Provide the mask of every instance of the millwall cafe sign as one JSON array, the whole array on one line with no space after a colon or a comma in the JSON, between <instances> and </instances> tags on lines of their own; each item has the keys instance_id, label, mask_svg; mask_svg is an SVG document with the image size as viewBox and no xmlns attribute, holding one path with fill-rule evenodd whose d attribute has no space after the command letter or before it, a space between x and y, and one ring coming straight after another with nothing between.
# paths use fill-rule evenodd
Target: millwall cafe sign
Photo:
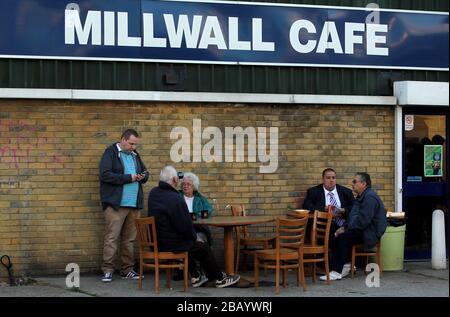
<instances>
[{"instance_id":1,"label":"millwall cafe sign","mask_svg":"<svg viewBox=\"0 0 450 317\"><path fill-rule=\"evenodd\" d=\"M15 0L0 2L0 57L15 58L104 60L255 65L408 69L448 71L449 57L449 21L447 12L432 12L284 4L216 1L92 0L82 0L75 2L56 0Z\"/></svg>"}]
</instances>

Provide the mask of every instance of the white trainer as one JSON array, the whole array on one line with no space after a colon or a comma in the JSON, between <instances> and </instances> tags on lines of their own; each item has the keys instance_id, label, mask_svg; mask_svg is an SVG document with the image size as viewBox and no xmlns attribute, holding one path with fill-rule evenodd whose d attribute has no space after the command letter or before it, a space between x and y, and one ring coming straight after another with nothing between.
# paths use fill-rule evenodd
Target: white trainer
<instances>
[{"instance_id":1,"label":"white trainer","mask_svg":"<svg viewBox=\"0 0 450 317\"><path fill-rule=\"evenodd\" d=\"M342 274L341 272L342 278L343 278L349 275L349 274L351 270L351 265L352 264L349 263L345 264L342 270Z\"/></svg>"},{"instance_id":2,"label":"white trainer","mask_svg":"<svg viewBox=\"0 0 450 317\"><path fill-rule=\"evenodd\" d=\"M343 279L342 278L342 274L339 273L335 271L331 271L329 274L330 281L339 280ZM324 275L319 278L323 281L325 281L327 280L327 276L325 275Z\"/></svg>"},{"instance_id":3,"label":"white trainer","mask_svg":"<svg viewBox=\"0 0 450 317\"><path fill-rule=\"evenodd\" d=\"M343 268L342 273L341 272L342 278L343 278L349 275L349 274L351 270L351 263L346 263ZM354 270L355 272L357 271L356 266L354 266Z\"/></svg>"},{"instance_id":4,"label":"white trainer","mask_svg":"<svg viewBox=\"0 0 450 317\"><path fill-rule=\"evenodd\" d=\"M208 278L204 275L202 274L197 277L191 278L191 281L192 287L199 287L208 282Z\"/></svg>"}]
</instances>

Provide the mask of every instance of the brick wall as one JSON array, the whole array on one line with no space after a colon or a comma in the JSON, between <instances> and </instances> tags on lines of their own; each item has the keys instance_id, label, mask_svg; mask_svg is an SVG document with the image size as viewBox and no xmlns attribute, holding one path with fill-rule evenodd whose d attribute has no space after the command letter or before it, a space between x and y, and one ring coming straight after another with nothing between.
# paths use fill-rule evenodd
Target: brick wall
<instances>
[{"instance_id":1,"label":"brick wall","mask_svg":"<svg viewBox=\"0 0 450 317\"><path fill-rule=\"evenodd\" d=\"M279 160L277 172L269 174L258 173L261 162L245 162L178 163L173 165L179 170L196 172L201 179L201 191L211 200L215 199L221 215L226 204L244 203L251 214L278 215L301 205L307 188L321 182L321 171L328 166L336 169L339 183L348 187L355 171L366 171L371 174L375 190L379 193L388 209L393 210L394 158L394 113L391 107L345 106L321 106L154 103L45 101L0 100L0 254L7 254L11 256L16 274L44 274L63 273L67 262L79 263L82 272L98 270L101 263L103 236L103 216L99 201L98 162L106 146L118 140L123 129L129 127L136 128L142 137L139 151L151 174L151 179L144 188L145 196L156 183L159 170L166 164L171 163L170 150L176 140L169 139L172 128L182 126L192 131L193 119L201 119L203 128L214 125L224 132L225 127L279 127ZM222 261L222 229L213 229L216 256ZM251 229L260 234L274 231L271 225L262 225ZM0 270L0 276L5 278L6 270Z\"/></svg>"}]
</instances>

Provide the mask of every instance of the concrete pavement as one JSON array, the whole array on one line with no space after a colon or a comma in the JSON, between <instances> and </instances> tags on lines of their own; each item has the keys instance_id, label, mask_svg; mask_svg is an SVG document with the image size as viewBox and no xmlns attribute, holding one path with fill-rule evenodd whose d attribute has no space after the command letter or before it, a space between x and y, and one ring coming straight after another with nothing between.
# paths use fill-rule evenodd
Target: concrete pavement
<instances>
[{"instance_id":1,"label":"concrete pavement","mask_svg":"<svg viewBox=\"0 0 450 317\"><path fill-rule=\"evenodd\" d=\"M100 276L91 274L80 274L80 287L76 289L71 289L66 286L66 276L33 277L28 285L10 287L5 283L0 284L0 297L148 297L155 298L178 297L188 297L223 298L227 297L250 298L254 297L275 298L275 277L272 270L266 275L262 274L260 289L255 289L253 284L248 287L231 287L219 289L210 286L195 288L189 287L188 292L183 292L182 281L172 281L172 289L165 288L165 274L160 275L160 294L154 293L154 277L153 272L146 272L142 291L138 287L138 281L123 280L116 274L112 283L104 283L100 281ZM431 270L431 262L405 262L404 270L400 271L384 272L380 280L379 287L367 287L366 282L366 277L362 271L358 271L354 279L348 277L339 281L332 281L330 287L318 279L313 283L311 277L306 278L308 289L305 293L301 287L297 287L295 280L295 272L288 272L288 285L285 289L281 287L280 297L445 297L449 298L449 270Z\"/></svg>"}]
</instances>

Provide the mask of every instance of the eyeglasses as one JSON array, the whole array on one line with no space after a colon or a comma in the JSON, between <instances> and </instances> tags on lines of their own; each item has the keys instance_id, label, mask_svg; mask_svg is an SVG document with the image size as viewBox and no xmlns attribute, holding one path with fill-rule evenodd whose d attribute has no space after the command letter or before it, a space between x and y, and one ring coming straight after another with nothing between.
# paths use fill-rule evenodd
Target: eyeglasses
<instances>
[{"instance_id":1,"label":"eyeglasses","mask_svg":"<svg viewBox=\"0 0 450 317\"><path fill-rule=\"evenodd\" d=\"M354 184L359 183L357 182L362 182L359 180L355 180L355 179L351 182Z\"/></svg>"}]
</instances>

